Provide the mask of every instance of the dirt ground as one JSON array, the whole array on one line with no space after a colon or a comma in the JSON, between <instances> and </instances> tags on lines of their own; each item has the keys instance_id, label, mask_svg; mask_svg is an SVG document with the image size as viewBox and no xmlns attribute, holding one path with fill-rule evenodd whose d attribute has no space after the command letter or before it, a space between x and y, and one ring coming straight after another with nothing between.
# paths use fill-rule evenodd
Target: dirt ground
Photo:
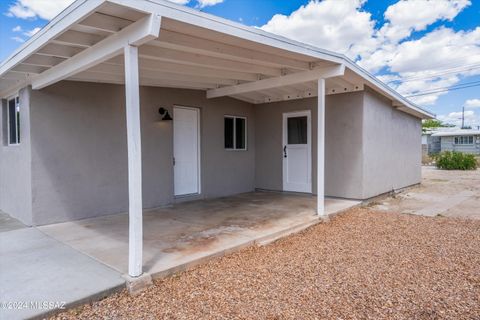
<instances>
[{"instance_id":1,"label":"dirt ground","mask_svg":"<svg viewBox=\"0 0 480 320\"><path fill-rule=\"evenodd\" d=\"M433 167L422 167L422 182L420 186L413 187L392 197L373 203L372 208L377 210L431 216L464 217L476 219L480 219L480 169L475 171L453 171L439 170Z\"/></svg>"},{"instance_id":2,"label":"dirt ground","mask_svg":"<svg viewBox=\"0 0 480 320\"><path fill-rule=\"evenodd\" d=\"M130 296L124 291L98 302L60 314L55 319L299 319L480 319L480 223L478 219L478 172L471 176L461 173L427 171L423 186L410 191L405 195L387 200L377 206L390 206L387 212L374 207L356 208L297 234L283 239L264 247L251 247L207 263L173 277L155 281L154 285L137 296ZM466 201L456 200L457 205L439 214L427 216L398 213L407 210L421 210L420 205L413 205L417 201L422 201L428 206L442 202L451 192L457 194L464 189L477 195L462 194ZM444 195L433 199L439 193Z\"/></svg>"}]
</instances>

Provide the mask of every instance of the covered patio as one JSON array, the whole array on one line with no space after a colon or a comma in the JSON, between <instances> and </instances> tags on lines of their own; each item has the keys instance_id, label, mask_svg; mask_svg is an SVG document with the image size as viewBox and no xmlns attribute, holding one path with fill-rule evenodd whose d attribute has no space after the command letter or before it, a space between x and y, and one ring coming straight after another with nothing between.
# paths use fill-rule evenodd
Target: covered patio
<instances>
[{"instance_id":1,"label":"covered patio","mask_svg":"<svg viewBox=\"0 0 480 320\"><path fill-rule=\"evenodd\" d=\"M148 273L153 277L162 277L189 268L209 258L216 257L243 247L255 244L266 244L288 234L302 230L321 221L316 213L316 197L307 195L272 192L253 192L218 199L193 201L176 204L172 206L144 211L143 216L144 233L143 244L143 271ZM39 227L39 230L52 237L124 274L128 273L128 241L128 214L119 214ZM338 213L359 204L359 201L327 198L325 202L327 215Z\"/></svg>"},{"instance_id":2,"label":"covered patio","mask_svg":"<svg viewBox=\"0 0 480 320\"><path fill-rule=\"evenodd\" d=\"M62 96L67 90L58 86L60 82L74 81L88 83L121 85L122 101L115 104L125 112L128 168L128 214L108 216L41 227L44 232L133 277L138 277L144 272L157 274L236 247L272 238L277 234L305 226L331 213L347 208L359 202L343 200L325 200L325 116L326 96L363 91L367 86L388 98L389 106L420 117L423 113L394 91L341 55L302 44L161 0L94 0L75 2L27 42L24 49L17 52L0 67L0 95L6 97L30 85L32 94L46 92L46 105L55 105L47 100L54 96ZM141 117L141 112L148 112L145 99L141 101L141 87L156 87L154 94L166 99L168 93L158 88L180 89L170 107L186 96L201 93L208 103L198 98L190 105L196 108L203 104L223 115L209 127L214 128L228 114L212 105L225 100L224 108L231 107L234 101L248 104L247 109L251 110L250 123L254 122L253 111L258 105L284 101L309 99L309 106L314 112L296 116L305 132L293 144L305 145L300 165L283 165L283 176L297 176L306 187L293 190L281 186L281 172L274 171L280 182L272 188L254 185L254 174L265 170L257 166L250 168L238 157L225 171L231 172L243 167L249 169L252 177L247 190L264 189L306 192L318 196L269 193L252 193L215 200L193 201L168 208L144 211L146 194L145 179L156 174L157 189L172 190L171 172L176 160L170 153L172 140L165 129L157 127L153 135L147 135L146 121L153 122L154 116ZM79 207L85 203L91 204L100 186L111 202L108 212L114 212L125 197L114 188L124 181L112 184L125 171L122 166L91 189L88 184L113 166L110 152L105 152L105 165L81 163L65 185L72 188L70 200L55 179L67 176L58 173L61 166L74 166L79 156L72 156L72 161L58 161L58 165L52 166L50 149L39 161L42 165L34 168L52 168L42 176L48 183L38 185L38 191L58 189L58 203L62 214L84 209ZM91 132L110 126L120 112L116 108L93 130L86 130L78 124L88 116L72 117L80 108L66 112L80 133L64 141L64 153L57 160L76 151L79 138ZM296 154L281 143L282 133L272 138L281 147L271 150L265 147L265 167L272 168L271 159L278 158L279 163L293 163ZM198 141L195 151L200 164L199 147L217 139L222 130L204 138L199 136L207 129L209 116L204 112L200 129L200 120L193 120L198 135L183 140ZM208 162L214 167L228 167L220 163L229 155L241 153L222 150L208 153ZM210 198L203 188L205 173L197 166L194 194L202 198ZM74 188L84 173L98 165L98 170L79 189L89 196L84 202ZM99 134L90 140L106 139L105 145L84 144L93 147L80 155L113 149L108 137ZM228 187L218 184L235 181L216 172L213 167L209 176L218 176L208 184L227 191ZM52 201L50 192L45 192L44 208L33 208L47 217ZM103 98L107 102L118 99L118 94L88 100L80 109L86 109ZM167 159L160 169L158 164L146 170L145 161L156 161L163 156ZM350 175L344 170L334 177L349 186ZM58 134L49 134L47 139L66 137L71 127ZM44 124L46 120L60 116L58 110L51 109L53 114L35 123ZM147 158L142 151L153 145L156 153ZM172 192L162 200L175 203L177 194ZM157 104L160 98L151 94L150 104ZM34 140L46 125L38 125ZM104 89L91 89L92 97ZM240 150L250 151L244 140ZM69 95L78 94L81 89L73 88ZM89 112L92 121L102 118ZM268 130L263 136L273 136L273 130ZM289 169L299 170L300 174L290 174ZM49 89L58 90L57 94L48 94ZM92 204L91 212L101 206ZM284 129L290 118L285 116ZM160 191L148 198L159 197ZM268 115L264 127L271 122ZM252 163L259 158L252 154ZM160 138L171 140L162 144ZM267 177L268 185L274 179ZM253 136L245 134L245 140ZM288 140L284 130L283 139Z\"/></svg>"}]
</instances>

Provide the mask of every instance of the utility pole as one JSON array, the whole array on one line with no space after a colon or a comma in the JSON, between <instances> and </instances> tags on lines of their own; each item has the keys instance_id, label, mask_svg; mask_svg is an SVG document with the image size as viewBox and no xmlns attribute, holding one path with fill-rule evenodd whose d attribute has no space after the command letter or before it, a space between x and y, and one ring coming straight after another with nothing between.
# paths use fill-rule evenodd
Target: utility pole
<instances>
[{"instance_id":1,"label":"utility pole","mask_svg":"<svg viewBox=\"0 0 480 320\"><path fill-rule=\"evenodd\" d=\"M464 129L465 128L464 121L464 117L465 107L462 107L462 124L461 129Z\"/></svg>"}]
</instances>

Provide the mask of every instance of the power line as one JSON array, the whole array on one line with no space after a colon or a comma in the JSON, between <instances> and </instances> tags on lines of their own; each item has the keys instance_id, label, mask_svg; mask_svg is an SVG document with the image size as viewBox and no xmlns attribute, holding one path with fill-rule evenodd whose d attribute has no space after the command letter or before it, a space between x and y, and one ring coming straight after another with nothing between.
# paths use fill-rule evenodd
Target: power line
<instances>
[{"instance_id":1,"label":"power line","mask_svg":"<svg viewBox=\"0 0 480 320\"><path fill-rule=\"evenodd\" d=\"M462 72L466 72L480 68L480 64L473 64L469 66L471 67L464 66L464 68L460 69L456 68L446 69L440 72L429 74L431 75L416 76L408 77L400 79L392 80L388 81L387 84L391 83L398 82L402 83L417 80L422 80L426 79L435 78L443 75L454 74Z\"/></svg>"},{"instance_id":2,"label":"power line","mask_svg":"<svg viewBox=\"0 0 480 320\"><path fill-rule=\"evenodd\" d=\"M471 82L458 85L449 87L437 88L414 94L406 96L408 98L412 97L428 95L433 94L450 91L480 86L480 81L473 81L475 82Z\"/></svg>"}]
</instances>

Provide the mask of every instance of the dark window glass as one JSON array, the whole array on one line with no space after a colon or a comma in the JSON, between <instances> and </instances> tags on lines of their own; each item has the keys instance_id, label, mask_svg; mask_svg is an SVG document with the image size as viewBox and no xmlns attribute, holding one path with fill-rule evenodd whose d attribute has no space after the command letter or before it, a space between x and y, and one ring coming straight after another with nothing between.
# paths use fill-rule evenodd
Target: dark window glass
<instances>
[{"instance_id":1,"label":"dark window glass","mask_svg":"<svg viewBox=\"0 0 480 320\"><path fill-rule=\"evenodd\" d=\"M235 118L236 141L236 149L245 149L246 145L246 130L245 119L241 118Z\"/></svg>"},{"instance_id":2,"label":"dark window glass","mask_svg":"<svg viewBox=\"0 0 480 320\"><path fill-rule=\"evenodd\" d=\"M9 131L9 143L12 144L16 144L17 142L17 132L18 134L17 121L16 103L15 99L13 99L8 101L8 111Z\"/></svg>"},{"instance_id":3,"label":"dark window glass","mask_svg":"<svg viewBox=\"0 0 480 320\"><path fill-rule=\"evenodd\" d=\"M288 144L307 144L307 119L306 115L301 117L289 117L287 121L288 129Z\"/></svg>"},{"instance_id":4,"label":"dark window glass","mask_svg":"<svg viewBox=\"0 0 480 320\"><path fill-rule=\"evenodd\" d=\"M224 133L225 145L225 149L233 149L234 139L234 119L232 118L225 117L224 120Z\"/></svg>"},{"instance_id":5,"label":"dark window glass","mask_svg":"<svg viewBox=\"0 0 480 320\"><path fill-rule=\"evenodd\" d=\"M17 143L20 143L20 113L19 106L20 108L19 101L19 97L16 97L17 114Z\"/></svg>"}]
</instances>

